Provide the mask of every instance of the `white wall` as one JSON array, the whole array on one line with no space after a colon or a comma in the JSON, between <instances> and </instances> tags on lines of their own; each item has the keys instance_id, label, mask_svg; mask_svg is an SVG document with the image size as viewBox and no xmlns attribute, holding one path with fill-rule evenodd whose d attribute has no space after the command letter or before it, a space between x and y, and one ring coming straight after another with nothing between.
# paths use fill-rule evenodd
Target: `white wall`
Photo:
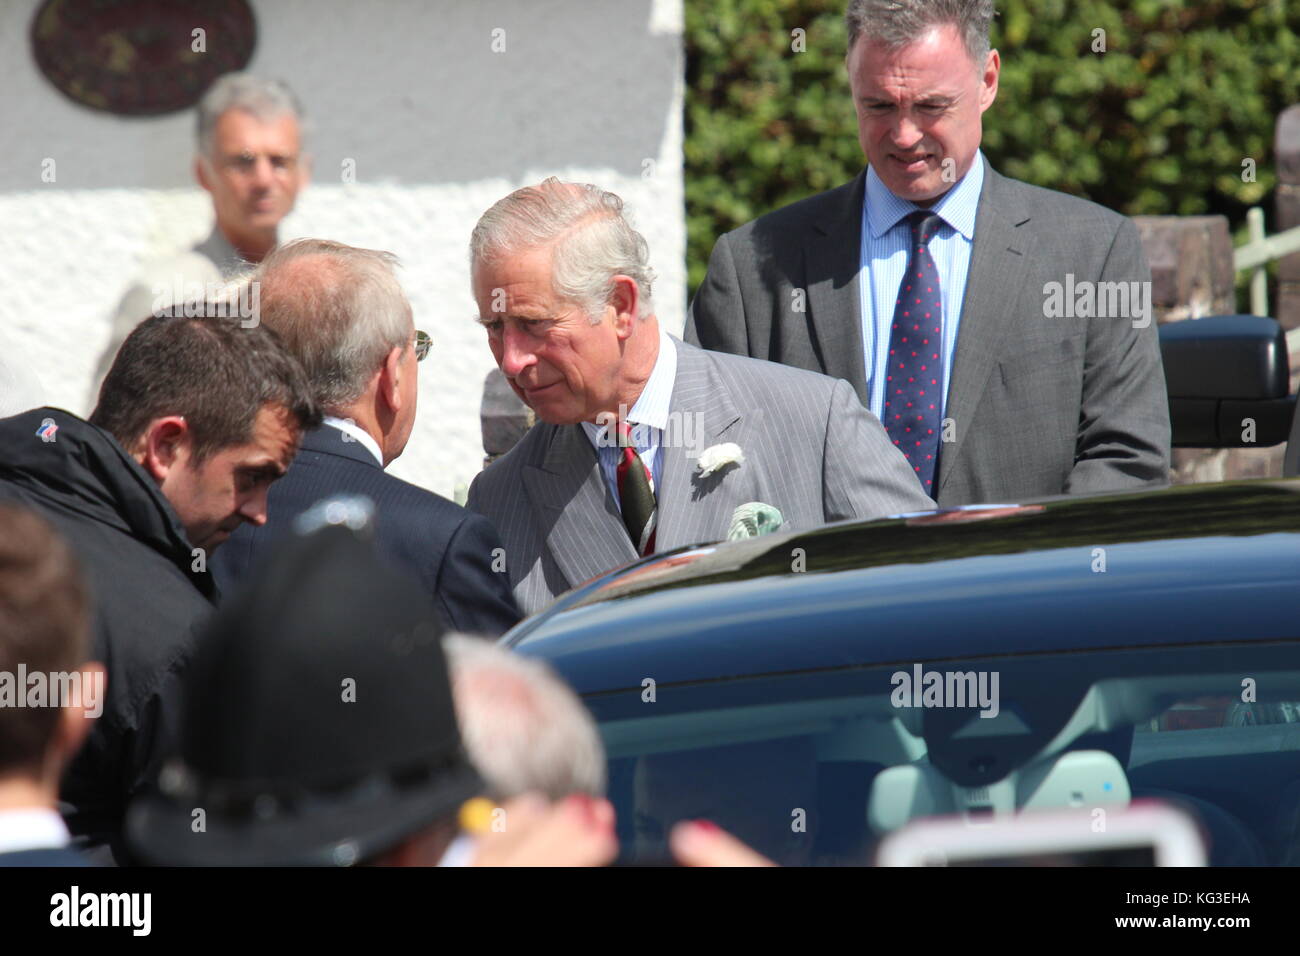
<instances>
[{"instance_id":1,"label":"white wall","mask_svg":"<svg viewBox=\"0 0 1300 956\"><path fill-rule=\"evenodd\" d=\"M685 306L684 227L681 149L681 4L673 0L253 0L259 41L249 69L287 80L303 101L311 126L314 180L282 227L282 237L315 236L396 252L418 325L434 337L434 352L421 367L420 412L412 441L391 472L447 495L477 472L482 456L478 411L483 379L492 363L468 288L466 249L473 223L487 207L513 189L551 175L598 184L623 196L652 250L658 310L669 331L681 332ZM35 369L52 404L85 415L92 371L108 335L108 316L127 283L144 262L173 252L205 236L211 225L210 203L191 179L194 111L158 118L125 118L90 110L68 101L37 71L26 39L36 0L0 3L0 127L8 134L0 156L0 336L14 353L3 358ZM56 182L43 183L40 172L44 158L55 159ZM341 171L346 159L354 162L356 183L343 185ZM505 52L491 51L495 29L505 30Z\"/></svg>"}]
</instances>

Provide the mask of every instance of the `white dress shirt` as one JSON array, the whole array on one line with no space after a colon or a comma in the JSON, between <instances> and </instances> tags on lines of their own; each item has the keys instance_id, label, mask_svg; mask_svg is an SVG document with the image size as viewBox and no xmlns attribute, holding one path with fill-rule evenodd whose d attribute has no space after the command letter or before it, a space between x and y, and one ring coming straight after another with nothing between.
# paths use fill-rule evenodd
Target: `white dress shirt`
<instances>
[{"instance_id":1,"label":"white dress shirt","mask_svg":"<svg viewBox=\"0 0 1300 956\"><path fill-rule=\"evenodd\" d=\"M350 438L360 444L370 452L378 464L383 468L383 459L379 446L372 436L352 421L325 415L323 419L323 424L333 427L343 432L347 436L344 440Z\"/></svg>"},{"instance_id":2,"label":"white dress shirt","mask_svg":"<svg viewBox=\"0 0 1300 956\"><path fill-rule=\"evenodd\" d=\"M50 849L66 847L70 842L70 835L60 815L52 809L41 807L28 808L0 811L0 853L6 853L38 849Z\"/></svg>"},{"instance_id":3,"label":"white dress shirt","mask_svg":"<svg viewBox=\"0 0 1300 956\"><path fill-rule=\"evenodd\" d=\"M677 368L677 351L673 340L661 326L659 333L659 351L649 379L633 406L626 414L626 421L632 425L631 439L643 463L650 467L652 492L658 487L662 466L662 437L668 421ZM582 426L597 453L603 476L616 504L621 507L617 484L617 467L622 456L615 435L608 435L605 426L583 421Z\"/></svg>"}]
</instances>

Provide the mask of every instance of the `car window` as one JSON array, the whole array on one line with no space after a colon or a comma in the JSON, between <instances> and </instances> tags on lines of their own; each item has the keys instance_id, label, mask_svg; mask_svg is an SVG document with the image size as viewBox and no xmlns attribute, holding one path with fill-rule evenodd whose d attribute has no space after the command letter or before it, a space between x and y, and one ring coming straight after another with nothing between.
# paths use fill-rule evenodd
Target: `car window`
<instances>
[{"instance_id":1,"label":"car window","mask_svg":"<svg viewBox=\"0 0 1300 956\"><path fill-rule=\"evenodd\" d=\"M991 816L1072 808L1085 812L1147 798L1176 802L1200 821L1214 866L1300 863L1300 674L1295 642L1040 655L938 662L917 662L656 688L652 698L634 691L588 698L606 743L621 840L628 862L657 862L666 857L666 834L679 819L710 819L778 862L789 865L864 864L883 835L919 817L956 814L975 824Z\"/></svg>"}]
</instances>

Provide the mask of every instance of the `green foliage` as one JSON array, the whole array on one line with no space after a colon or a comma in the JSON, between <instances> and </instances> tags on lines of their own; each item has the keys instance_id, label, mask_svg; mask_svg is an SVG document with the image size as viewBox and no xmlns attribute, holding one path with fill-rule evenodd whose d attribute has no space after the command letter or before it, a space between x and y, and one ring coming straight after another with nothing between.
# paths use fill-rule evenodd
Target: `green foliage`
<instances>
[{"instance_id":1,"label":"green foliage","mask_svg":"<svg viewBox=\"0 0 1300 956\"><path fill-rule=\"evenodd\" d=\"M1264 204L1275 184L1272 144L1277 113L1300 100L1300 3L1295 0L1139 0L1114 4L1095 0L1000 0L992 38L1003 60L998 99L985 116L982 148L997 170L1009 176L1089 198L1126 214L1225 214L1236 231L1250 206ZM768 211L851 179L864 165L844 67L846 0L686 0L687 77L685 163L690 288L701 282L716 236ZM1256 182L1242 181L1243 159L1254 159ZM1105 52L1094 52L1097 28L1105 31Z\"/></svg>"}]
</instances>

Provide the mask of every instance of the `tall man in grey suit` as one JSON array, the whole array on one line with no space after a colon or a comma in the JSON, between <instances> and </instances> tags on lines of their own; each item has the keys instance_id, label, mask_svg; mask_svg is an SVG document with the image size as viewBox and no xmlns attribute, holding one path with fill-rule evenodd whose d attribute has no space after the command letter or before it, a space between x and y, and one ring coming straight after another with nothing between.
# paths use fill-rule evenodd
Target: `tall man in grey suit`
<instances>
[{"instance_id":1,"label":"tall man in grey suit","mask_svg":"<svg viewBox=\"0 0 1300 956\"><path fill-rule=\"evenodd\" d=\"M621 199L601 189L551 180L512 193L483 214L470 241L473 290L492 353L507 380L540 421L513 449L481 473L470 488L468 506L490 518L503 539L507 572L520 609L531 614L568 589L642 555L726 538L737 506L759 503L779 510L786 531L842 519L874 517L933 508L876 419L864 409L846 382L747 358L705 352L666 335L654 315L647 244L623 217Z\"/></svg>"},{"instance_id":2,"label":"tall man in grey suit","mask_svg":"<svg viewBox=\"0 0 1300 956\"><path fill-rule=\"evenodd\" d=\"M910 456L919 482L941 506L1139 488L1167 482L1170 435L1167 401L1150 296L1150 279L1133 222L1097 205L999 176L979 152L983 113L995 101L1001 59L988 45L993 0L851 0L848 10L849 51L846 62L868 167L853 182L764 216L718 239L684 336L701 346L819 371L851 382L860 400L881 418L896 444L910 452L912 426L936 438Z\"/></svg>"}]
</instances>

